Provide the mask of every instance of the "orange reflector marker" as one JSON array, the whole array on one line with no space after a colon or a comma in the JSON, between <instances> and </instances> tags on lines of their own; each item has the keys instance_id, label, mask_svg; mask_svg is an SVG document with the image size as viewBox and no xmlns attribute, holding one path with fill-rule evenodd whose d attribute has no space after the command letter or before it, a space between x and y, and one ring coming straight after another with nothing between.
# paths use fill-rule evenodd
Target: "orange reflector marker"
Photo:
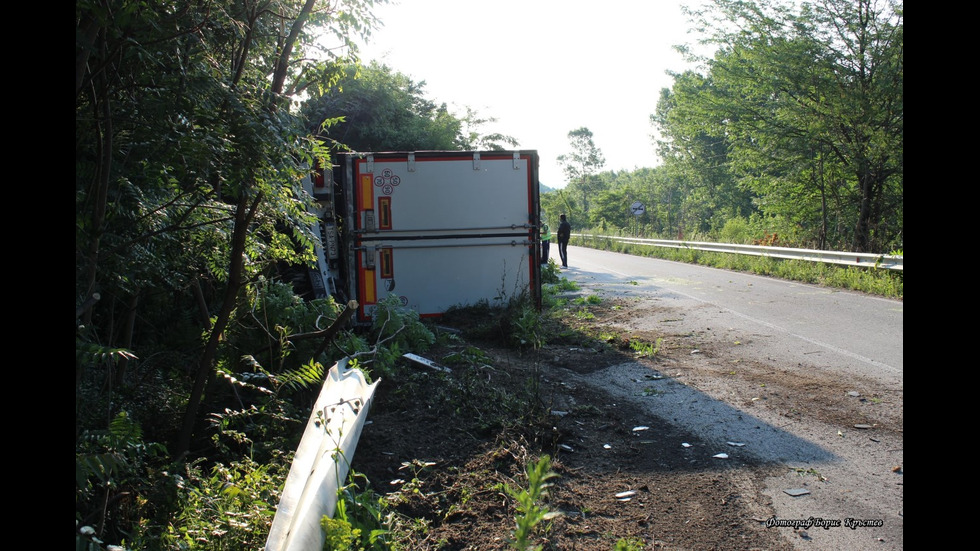
<instances>
[{"instance_id":1,"label":"orange reflector marker","mask_svg":"<svg viewBox=\"0 0 980 551\"><path fill-rule=\"evenodd\" d=\"M366 269L361 271L362 293L363 304L375 304L377 300L375 270L368 270Z\"/></svg>"},{"instance_id":2,"label":"orange reflector marker","mask_svg":"<svg viewBox=\"0 0 980 551\"><path fill-rule=\"evenodd\" d=\"M380 265L380 274L381 278L388 279L393 278L393 249L389 247L380 249L380 257L379 261Z\"/></svg>"},{"instance_id":3,"label":"orange reflector marker","mask_svg":"<svg viewBox=\"0 0 980 551\"><path fill-rule=\"evenodd\" d=\"M378 197L379 225L379 229L384 230L392 228L391 211L391 197L387 196Z\"/></svg>"},{"instance_id":4,"label":"orange reflector marker","mask_svg":"<svg viewBox=\"0 0 980 551\"><path fill-rule=\"evenodd\" d=\"M360 185L359 210L369 210L373 209L374 198L373 191L373 174L362 174L360 177Z\"/></svg>"}]
</instances>

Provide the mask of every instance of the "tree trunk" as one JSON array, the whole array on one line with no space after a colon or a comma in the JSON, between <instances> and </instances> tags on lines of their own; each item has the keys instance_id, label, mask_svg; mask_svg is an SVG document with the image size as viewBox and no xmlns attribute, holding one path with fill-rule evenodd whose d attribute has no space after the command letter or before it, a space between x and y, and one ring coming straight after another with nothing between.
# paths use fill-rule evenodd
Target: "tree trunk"
<instances>
[{"instance_id":1,"label":"tree trunk","mask_svg":"<svg viewBox=\"0 0 980 551\"><path fill-rule=\"evenodd\" d=\"M99 158L98 167L90 189L90 196L92 217L89 230L91 234L87 254L86 296L92 296L97 290L97 279L101 240L101 235L105 221L105 217L110 177L113 159L112 155L113 145L111 109L109 101L108 84L100 85L102 99L94 98L98 106L96 118L101 119L102 123L95 126L99 134L97 140L99 147ZM92 309L84 311L82 324L90 325L92 320ZM99 83L105 83L105 78L99 78Z\"/></svg>"},{"instance_id":2,"label":"tree trunk","mask_svg":"<svg viewBox=\"0 0 980 551\"><path fill-rule=\"evenodd\" d=\"M292 51L301 31L314 7L316 0L306 0L300 13L294 21L289 34L283 46L277 61L273 79L272 88L273 93L277 94L282 94L287 74Z\"/></svg>"},{"instance_id":3,"label":"tree trunk","mask_svg":"<svg viewBox=\"0 0 980 551\"><path fill-rule=\"evenodd\" d=\"M128 349L132 348L137 312L139 301L139 292L137 291L131 298L127 310L126 321L124 326L122 347ZM123 386L129 364L129 359L124 357L118 363L115 374L115 387Z\"/></svg>"},{"instance_id":4,"label":"tree trunk","mask_svg":"<svg viewBox=\"0 0 980 551\"><path fill-rule=\"evenodd\" d=\"M243 184L236 210L231 251L228 282L223 301L197 369L194 383L174 452L175 457L181 457L189 451L199 408L206 388L210 382L221 336L229 322L243 284L244 274L245 250L250 226L263 199L263 195L260 191L249 206L246 191L255 187ZM282 95L289 62L295 43L315 4L315 0L306 0L300 13L292 23L289 36L284 41L278 56L271 89L274 96ZM238 82L243 74L243 69L248 60L252 29L255 20L264 10L264 5L262 9L255 10L235 73L234 82ZM275 97L267 107L274 111L277 107Z\"/></svg>"},{"instance_id":5,"label":"tree trunk","mask_svg":"<svg viewBox=\"0 0 980 551\"><path fill-rule=\"evenodd\" d=\"M860 185L860 201L858 217L855 227L854 243L853 246L854 252L868 252L868 248L870 241L870 224L872 211L872 207L874 200L875 179L868 170L866 161L860 162L861 169L858 175Z\"/></svg>"},{"instance_id":6,"label":"tree trunk","mask_svg":"<svg viewBox=\"0 0 980 551\"><path fill-rule=\"evenodd\" d=\"M222 334L231 318L243 280L245 256L245 248L250 225L263 199L263 194L259 193L249 205L247 196L243 192L236 206L235 220L233 232L228 281L223 302L199 363L193 387L184 416L182 427L173 451L175 457L181 457L189 451L199 408L205 391L210 381Z\"/></svg>"},{"instance_id":7,"label":"tree trunk","mask_svg":"<svg viewBox=\"0 0 980 551\"><path fill-rule=\"evenodd\" d=\"M820 193L821 203L821 225L818 238L818 249L823 250L827 248L828 222L827 197L826 184L824 170L824 159L822 153L819 160L818 179L818 185Z\"/></svg>"}]
</instances>

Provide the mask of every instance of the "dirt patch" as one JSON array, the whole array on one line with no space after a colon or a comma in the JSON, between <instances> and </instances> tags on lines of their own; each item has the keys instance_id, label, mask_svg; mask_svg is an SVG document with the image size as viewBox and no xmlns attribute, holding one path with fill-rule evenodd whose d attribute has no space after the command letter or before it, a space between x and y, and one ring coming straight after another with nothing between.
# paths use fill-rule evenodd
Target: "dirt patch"
<instances>
[{"instance_id":1,"label":"dirt patch","mask_svg":"<svg viewBox=\"0 0 980 551\"><path fill-rule=\"evenodd\" d=\"M628 300L610 300L569 313L563 326L548 331L559 336L537 350L519 352L482 333L475 339L466 333L424 354L451 369L448 373L410 364L380 385L352 464L403 518L412 520L413 530L398 530L402 545L411 549L508 549L515 525L516 503L504 490L526 485L525 468L544 454L550 456L556 477L545 504L557 516L539 525L535 541L546 549L613 549L618 542L632 541L636 549L704 550L791 549L809 536L796 529L774 529L765 523L777 514L768 480L787 472L787 465L768 454L753 455L693 428L683 409L695 401L697 412L716 410L715 417L747 417L746 423L765 424L751 417L852 426L855 420L902 440L901 389L878 388L873 382L840 381L821 373L805 373L731 357L724 343L713 342L704 335L659 333L630 323L652 313L646 304ZM454 331L473 327L474 319L440 322ZM815 456L831 452L816 446L805 451Z\"/></svg>"}]
</instances>

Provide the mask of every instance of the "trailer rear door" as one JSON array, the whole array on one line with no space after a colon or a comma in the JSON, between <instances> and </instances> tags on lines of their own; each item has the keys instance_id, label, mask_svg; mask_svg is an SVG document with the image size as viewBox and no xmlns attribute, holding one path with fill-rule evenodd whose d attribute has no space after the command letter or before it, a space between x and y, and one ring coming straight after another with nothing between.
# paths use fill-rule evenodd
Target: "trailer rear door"
<instances>
[{"instance_id":1,"label":"trailer rear door","mask_svg":"<svg viewBox=\"0 0 980 551\"><path fill-rule=\"evenodd\" d=\"M392 296L403 305L415 309L422 316L438 316L451 307L473 304L485 300L492 305L502 305L516 297L525 296L540 306L540 268L537 247L537 218L538 208L537 155L534 151L501 152L449 152L375 153L344 156L344 179L350 183L348 199L349 224L348 233L352 293L360 303L359 321L369 321L378 302Z\"/></svg>"}]
</instances>

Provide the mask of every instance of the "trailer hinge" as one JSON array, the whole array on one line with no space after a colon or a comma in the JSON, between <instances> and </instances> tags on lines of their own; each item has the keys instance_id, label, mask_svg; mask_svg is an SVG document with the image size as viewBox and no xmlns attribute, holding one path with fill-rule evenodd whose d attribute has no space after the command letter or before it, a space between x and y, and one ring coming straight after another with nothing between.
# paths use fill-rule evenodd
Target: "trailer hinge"
<instances>
[{"instance_id":1,"label":"trailer hinge","mask_svg":"<svg viewBox=\"0 0 980 551\"><path fill-rule=\"evenodd\" d=\"M408 172L415 172L415 153L413 152L408 154L407 168Z\"/></svg>"},{"instance_id":2,"label":"trailer hinge","mask_svg":"<svg viewBox=\"0 0 980 551\"><path fill-rule=\"evenodd\" d=\"M513 167L516 171L520 169L520 153L515 151L513 154Z\"/></svg>"},{"instance_id":3,"label":"trailer hinge","mask_svg":"<svg viewBox=\"0 0 980 551\"><path fill-rule=\"evenodd\" d=\"M366 161L366 172L369 173L373 174L374 170L374 159L373 155L368 155Z\"/></svg>"},{"instance_id":4,"label":"trailer hinge","mask_svg":"<svg viewBox=\"0 0 980 551\"><path fill-rule=\"evenodd\" d=\"M473 169L476 170L480 170L480 154L478 153L474 153L473 156Z\"/></svg>"}]
</instances>

